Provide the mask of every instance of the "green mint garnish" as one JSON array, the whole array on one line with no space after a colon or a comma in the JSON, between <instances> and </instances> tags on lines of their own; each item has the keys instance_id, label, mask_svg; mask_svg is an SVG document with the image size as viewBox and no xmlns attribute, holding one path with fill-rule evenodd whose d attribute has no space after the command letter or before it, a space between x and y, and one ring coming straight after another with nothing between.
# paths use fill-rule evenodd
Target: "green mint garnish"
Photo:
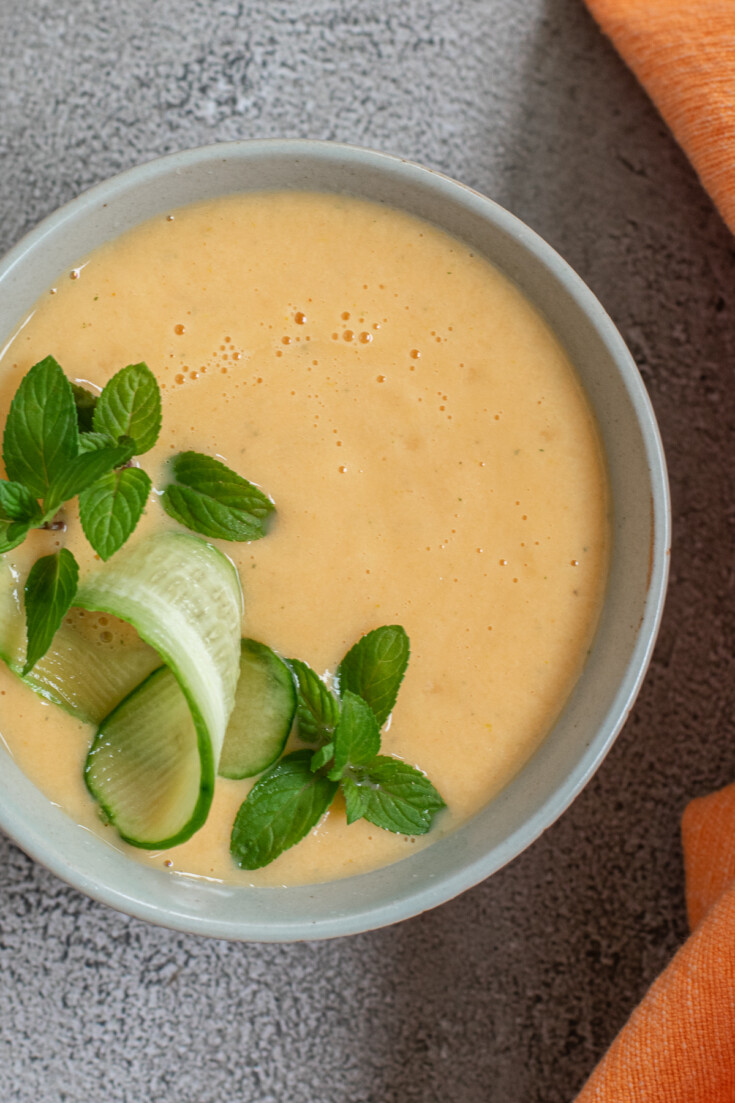
<instances>
[{"instance_id":1,"label":"green mint garnish","mask_svg":"<svg viewBox=\"0 0 735 1103\"><path fill-rule=\"evenodd\" d=\"M25 586L25 603L27 634L27 652L23 675L27 675L47 650L64 617L71 606L77 591L79 570L73 555L66 549L61 549L58 553L40 558L32 567Z\"/></svg>"},{"instance_id":2,"label":"green mint garnish","mask_svg":"<svg viewBox=\"0 0 735 1103\"><path fill-rule=\"evenodd\" d=\"M327 810L339 788L344 795L348 825L361 817L383 829L406 835L422 835L430 830L434 817L446 804L424 773L402 760L380 754L380 727L392 710L407 665L410 647L404 628L392 624L369 632L351 649L339 667L342 698L338 700L313 670L301 660L288 660L297 690L297 734L302 740L318 744L316 751L309 749L289 754L260 778L240 808L233 827L230 850L240 868L260 868L305 836Z\"/></svg>"},{"instance_id":3,"label":"green mint garnish","mask_svg":"<svg viewBox=\"0 0 735 1103\"><path fill-rule=\"evenodd\" d=\"M407 667L410 651L409 641L405 630L398 625L380 627L364 635L344 657L338 671L338 679L341 692L349 691L361 697L373 709L379 728L384 725L395 704L398 692Z\"/></svg>"},{"instance_id":4,"label":"green mint garnish","mask_svg":"<svg viewBox=\"0 0 735 1103\"><path fill-rule=\"evenodd\" d=\"M348 767L363 765L371 762L379 752L381 741L379 728L374 714L370 706L361 698L348 690L342 697L340 717L334 735L334 763L328 774L329 778L336 781L340 780Z\"/></svg>"},{"instance_id":5,"label":"green mint garnish","mask_svg":"<svg viewBox=\"0 0 735 1103\"><path fill-rule=\"evenodd\" d=\"M160 389L154 375L143 362L121 369L107 383L97 401L93 418L93 428L95 432L104 433L116 440L122 436L130 437L134 442L134 455L140 455L151 449L157 441L160 432L162 416Z\"/></svg>"},{"instance_id":6,"label":"green mint garnish","mask_svg":"<svg viewBox=\"0 0 735 1103\"><path fill-rule=\"evenodd\" d=\"M55 476L78 455L78 433L76 409L71 385L58 363L50 355L31 368L22 381L11 403L3 437L3 460L8 479L12 482L22 483L35 498L45 498Z\"/></svg>"},{"instance_id":7,"label":"green mint garnish","mask_svg":"<svg viewBox=\"0 0 735 1103\"><path fill-rule=\"evenodd\" d=\"M0 480L0 520L7 522L25 522L29 527L41 522L43 514L37 501L31 492L21 483L11 482Z\"/></svg>"},{"instance_id":8,"label":"green mint garnish","mask_svg":"<svg viewBox=\"0 0 735 1103\"><path fill-rule=\"evenodd\" d=\"M53 478L44 504L47 516L53 516L64 502L80 494L103 476L132 459L134 443L130 438L121 437L119 444L82 453L59 470Z\"/></svg>"},{"instance_id":9,"label":"green mint garnish","mask_svg":"<svg viewBox=\"0 0 735 1103\"><path fill-rule=\"evenodd\" d=\"M435 814L445 807L445 803L428 778L420 771L396 758L378 755L367 765L353 769L342 780L341 785L345 800L348 824L361 817L383 829L406 835L420 835L429 832Z\"/></svg>"},{"instance_id":10,"label":"green mint garnish","mask_svg":"<svg viewBox=\"0 0 735 1103\"><path fill-rule=\"evenodd\" d=\"M79 441L79 453L81 454L98 450L116 445L116 441L105 433L99 433L92 431L80 432Z\"/></svg>"},{"instance_id":11,"label":"green mint garnish","mask_svg":"<svg viewBox=\"0 0 735 1103\"><path fill-rule=\"evenodd\" d=\"M243 869L257 869L269 863L308 834L327 810L337 792L337 783L322 775L312 773L310 766L311 752L307 750L289 754L261 776L238 811L231 834L231 853L237 865Z\"/></svg>"},{"instance_id":12,"label":"green mint garnish","mask_svg":"<svg viewBox=\"0 0 735 1103\"><path fill-rule=\"evenodd\" d=\"M294 676L297 690L297 704L296 719L298 735L305 742L330 742L339 717L339 703L319 676L305 663L299 660L289 660L288 664Z\"/></svg>"},{"instance_id":13,"label":"green mint garnish","mask_svg":"<svg viewBox=\"0 0 735 1103\"><path fill-rule=\"evenodd\" d=\"M131 364L113 375L98 397L81 385L70 383L57 361L51 355L33 366L23 379L13 399L4 430L1 454L8 478L0 480L0 556L21 544L31 528L50 527L63 503L78 496L81 524L90 544L101 558L107 560L123 545L139 523L151 490L151 480L143 470L127 467L133 456L144 454L155 445L162 425L162 397L156 378L145 363ZM272 502L262 491L212 457L188 451L174 460L175 481L160 498L168 514L203 536L251 541L265 535L264 519L275 509ZM35 634L32 655L34 664L41 656L41 642L47 635L39 629ZM30 572L30 594L34 594L43 576ZM59 575L59 594L63 593L64 574Z\"/></svg>"},{"instance_id":14,"label":"green mint garnish","mask_svg":"<svg viewBox=\"0 0 735 1103\"><path fill-rule=\"evenodd\" d=\"M71 382L72 390L76 409L78 429L80 433L86 433L92 430L93 426L93 418L98 399L97 395L78 384Z\"/></svg>"},{"instance_id":15,"label":"green mint garnish","mask_svg":"<svg viewBox=\"0 0 735 1103\"><path fill-rule=\"evenodd\" d=\"M26 522L20 522L0 520L0 555L12 550L21 544L25 539L31 526Z\"/></svg>"},{"instance_id":16,"label":"green mint garnish","mask_svg":"<svg viewBox=\"0 0 735 1103\"><path fill-rule=\"evenodd\" d=\"M310 770L315 773L322 769L334 758L335 743L331 741L322 746L320 749L313 754L310 763Z\"/></svg>"},{"instance_id":17,"label":"green mint garnish","mask_svg":"<svg viewBox=\"0 0 735 1103\"><path fill-rule=\"evenodd\" d=\"M124 468L134 456L154 446L161 424L161 395L155 378L145 364L131 365L114 375L99 397L71 382L51 355L33 366L22 380L11 404L3 435L2 456L8 478L0 480L0 555L10 551L22 543L31 528L50 526L63 503L79 495L83 527L97 553L105 559L116 551L136 527L151 488L150 479L143 471ZM28 636L28 671L46 652L76 590L78 569L71 553L64 550L38 561L30 571L26 588Z\"/></svg>"},{"instance_id":18,"label":"green mint garnish","mask_svg":"<svg viewBox=\"0 0 735 1103\"><path fill-rule=\"evenodd\" d=\"M190 451L178 455L173 462L173 472L176 482L167 487L161 500L167 513L186 527L207 537L238 541L253 541L265 535L264 519L274 510L273 502L258 488L234 472L223 463L206 455Z\"/></svg>"},{"instance_id":19,"label":"green mint garnish","mask_svg":"<svg viewBox=\"0 0 735 1103\"><path fill-rule=\"evenodd\" d=\"M124 468L106 474L79 495L80 520L87 540L103 560L107 560L123 545L134 530L144 510L151 488L151 478L139 468Z\"/></svg>"}]
</instances>

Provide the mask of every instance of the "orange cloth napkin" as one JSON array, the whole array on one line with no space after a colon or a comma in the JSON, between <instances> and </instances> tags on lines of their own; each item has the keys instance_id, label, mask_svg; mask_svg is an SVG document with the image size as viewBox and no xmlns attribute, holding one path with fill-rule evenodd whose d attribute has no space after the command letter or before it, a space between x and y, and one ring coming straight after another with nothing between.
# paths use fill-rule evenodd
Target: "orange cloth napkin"
<instances>
[{"instance_id":1,"label":"orange cloth napkin","mask_svg":"<svg viewBox=\"0 0 735 1103\"><path fill-rule=\"evenodd\" d=\"M682 828L686 876L687 910L693 933L643 999L578 1097L577 1103L733 1103L735 1099L735 783L718 793L692 801L684 813Z\"/></svg>"},{"instance_id":2,"label":"orange cloth napkin","mask_svg":"<svg viewBox=\"0 0 735 1103\"><path fill-rule=\"evenodd\" d=\"M730 228L735 233L735 0L587 0L588 6L623 58L641 81L695 167L702 181Z\"/></svg>"},{"instance_id":3,"label":"orange cloth napkin","mask_svg":"<svg viewBox=\"0 0 735 1103\"><path fill-rule=\"evenodd\" d=\"M691 802L682 821L688 915L692 934L634 1012L579 1095L576 1103L735 1103L735 783L718 793ZM730 228L735 232L735 0L586 0L591 11L648 92L689 157Z\"/></svg>"}]
</instances>

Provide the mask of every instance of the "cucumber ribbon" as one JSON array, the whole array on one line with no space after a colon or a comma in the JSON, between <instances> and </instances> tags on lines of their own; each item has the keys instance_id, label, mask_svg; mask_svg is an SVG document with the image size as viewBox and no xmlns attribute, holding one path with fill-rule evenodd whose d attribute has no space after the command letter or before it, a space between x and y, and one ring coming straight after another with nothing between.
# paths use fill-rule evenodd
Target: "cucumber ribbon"
<instances>
[{"instance_id":1,"label":"cucumber ribbon","mask_svg":"<svg viewBox=\"0 0 735 1103\"><path fill-rule=\"evenodd\" d=\"M82 585L73 604L80 609L113 616L133 627L139 637L122 647L107 649L67 622L60 628L49 651L23 680L45 699L98 726L84 769L87 786L123 839L141 848L160 849L185 841L202 825L209 811L220 754L235 699L241 651L242 594L238 574L230 560L205 541L188 534L165 531L121 551ZM25 633L20 582L7 561L0 560L0 657L20 677L25 657Z\"/></svg>"}]
</instances>

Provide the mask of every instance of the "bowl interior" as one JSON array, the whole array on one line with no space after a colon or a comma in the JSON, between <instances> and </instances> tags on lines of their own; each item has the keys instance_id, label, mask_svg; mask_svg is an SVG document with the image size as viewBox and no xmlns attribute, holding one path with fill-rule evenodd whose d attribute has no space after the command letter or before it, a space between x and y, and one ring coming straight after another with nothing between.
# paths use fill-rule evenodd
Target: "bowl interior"
<instances>
[{"instance_id":1,"label":"bowl interior","mask_svg":"<svg viewBox=\"0 0 735 1103\"><path fill-rule=\"evenodd\" d=\"M517 854L562 812L600 763L628 713L648 663L661 613L668 565L669 509L665 466L655 421L641 379L618 333L592 294L566 264L528 228L489 200L432 171L392 157L328 143L273 141L227 144L175 155L144 165L95 188L47 219L10 253L0 269L0 348L11 339L18 325L55 277L97 246L146 219L185 204L238 191L286 188L348 193L397 207L429 220L475 247L513 280L544 315L571 357L597 418L607 458L613 506L613 545L607 597L589 661L559 720L537 752L503 792L465 826L395 866L326 885L282 888L241 888L171 875L139 865L75 824L24 777L4 751L0 751L0 824L27 852L84 892L134 915L179 929L226 938L274 941L335 936L378 927L439 904L495 871Z\"/></svg>"}]
</instances>

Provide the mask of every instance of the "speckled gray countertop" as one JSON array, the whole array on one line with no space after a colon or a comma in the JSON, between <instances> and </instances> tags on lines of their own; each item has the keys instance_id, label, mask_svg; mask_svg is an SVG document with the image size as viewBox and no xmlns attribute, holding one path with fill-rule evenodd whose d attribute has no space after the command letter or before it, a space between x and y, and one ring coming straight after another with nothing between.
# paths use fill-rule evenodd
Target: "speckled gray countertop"
<instances>
[{"instance_id":1,"label":"speckled gray countertop","mask_svg":"<svg viewBox=\"0 0 735 1103\"><path fill-rule=\"evenodd\" d=\"M634 713L597 776L562 819L510 867L462 897L398 927L331 943L272 947L232 945L178 935L113 913L64 886L0 836L0 1099L5 1103L448 1103L570 1100L637 1001L686 935L679 821L686 800L735 779L732 436L735 417L735 244L648 100L578 0L205 0L27 0L22 4L0 3L0 250L5 250L49 211L117 171L166 152L219 140L277 135L335 139L395 152L438 168L490 195L532 225L566 257L602 300L630 344L657 410L670 466L675 516L672 586L655 659Z\"/></svg>"}]
</instances>

